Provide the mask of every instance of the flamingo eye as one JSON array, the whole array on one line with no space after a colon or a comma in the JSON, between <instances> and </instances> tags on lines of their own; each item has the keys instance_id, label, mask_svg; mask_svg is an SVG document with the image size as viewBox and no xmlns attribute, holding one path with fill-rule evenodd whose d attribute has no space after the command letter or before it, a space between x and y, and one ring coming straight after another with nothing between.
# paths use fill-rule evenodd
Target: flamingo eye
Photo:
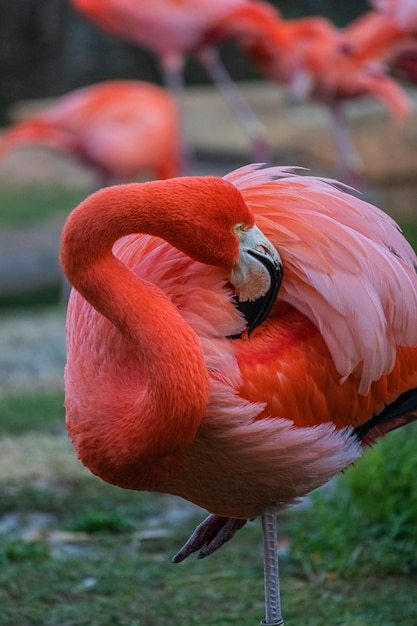
<instances>
[{"instance_id":1,"label":"flamingo eye","mask_svg":"<svg viewBox=\"0 0 417 626\"><path fill-rule=\"evenodd\" d=\"M250 229L243 223L238 223L240 224L236 224L233 228L233 231L239 239Z\"/></svg>"}]
</instances>

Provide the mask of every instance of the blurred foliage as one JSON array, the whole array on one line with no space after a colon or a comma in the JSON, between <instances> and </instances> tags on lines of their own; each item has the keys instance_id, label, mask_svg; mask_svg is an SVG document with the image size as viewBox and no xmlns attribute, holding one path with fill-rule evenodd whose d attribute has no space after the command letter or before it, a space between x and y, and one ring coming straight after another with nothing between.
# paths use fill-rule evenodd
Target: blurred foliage
<instances>
[{"instance_id":1,"label":"blurred foliage","mask_svg":"<svg viewBox=\"0 0 417 626\"><path fill-rule=\"evenodd\" d=\"M400 222L401 229L404 235L409 242L413 247L416 252L417 250L417 221L408 219Z\"/></svg>"},{"instance_id":2,"label":"blurred foliage","mask_svg":"<svg viewBox=\"0 0 417 626\"><path fill-rule=\"evenodd\" d=\"M6 434L15 436L33 430L37 430L41 429L47 432L56 432L63 428L65 411L64 408L64 397L63 392L48 393L39 391L33 394L15 395L0 395L0 437Z\"/></svg>"},{"instance_id":3,"label":"blurred foliage","mask_svg":"<svg viewBox=\"0 0 417 626\"><path fill-rule=\"evenodd\" d=\"M2 542L0 549L0 564L3 568L8 562L16 562L26 561L35 562L41 559L48 558L49 556L49 547L43 542L38 541L36 542L29 542L18 539L15 539L8 542Z\"/></svg>"},{"instance_id":4,"label":"blurred foliage","mask_svg":"<svg viewBox=\"0 0 417 626\"><path fill-rule=\"evenodd\" d=\"M88 508L75 518L68 528L74 532L99 533L118 534L130 531L134 529L133 523L117 510L106 511Z\"/></svg>"},{"instance_id":5,"label":"blurred foliage","mask_svg":"<svg viewBox=\"0 0 417 626\"><path fill-rule=\"evenodd\" d=\"M337 478L331 487L314 493L312 497L312 508L308 515L308 527L301 518L297 518L292 527L295 560L310 574L316 571L334 572L339 576L355 576L359 572L372 575L417 574L417 460L417 425L415 424L390 434L370 450L366 451L362 458L342 476Z\"/></svg>"},{"instance_id":6,"label":"blurred foliage","mask_svg":"<svg viewBox=\"0 0 417 626\"><path fill-rule=\"evenodd\" d=\"M55 306L60 301L61 293L61 289L58 284L53 286L40 289L36 287L32 290L14 294L5 294L0 293L0 311L5 311L22 308L26 309L30 307L36 308L40 306Z\"/></svg>"},{"instance_id":7,"label":"blurred foliage","mask_svg":"<svg viewBox=\"0 0 417 626\"><path fill-rule=\"evenodd\" d=\"M88 191L83 188L73 187L56 184L44 185L38 184L12 185L8 186L3 184L0 189L0 228L28 226L39 224L49 220L57 219L62 220L80 202L88 195Z\"/></svg>"}]
</instances>

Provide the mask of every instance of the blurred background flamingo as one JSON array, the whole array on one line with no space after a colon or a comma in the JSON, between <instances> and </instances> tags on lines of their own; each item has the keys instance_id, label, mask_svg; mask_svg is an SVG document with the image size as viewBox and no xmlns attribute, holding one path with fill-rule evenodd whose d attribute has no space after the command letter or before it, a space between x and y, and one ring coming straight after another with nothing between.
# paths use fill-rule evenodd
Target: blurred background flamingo
<instances>
[{"instance_id":1,"label":"blurred background flamingo","mask_svg":"<svg viewBox=\"0 0 417 626\"><path fill-rule=\"evenodd\" d=\"M247 133L251 143L254 160L270 160L270 151L264 127L231 78L216 51L216 45L220 40L231 36L231 31L224 28L224 23L235 23L234 33L239 37L248 32L259 32L275 15L274 7L259 0L183 0L176 2L169 0L126 0L122 3L118 0L72 0L73 5L81 12L101 27L113 34L153 51L158 57L165 85L181 100L184 67L187 56L193 55L199 59L218 88Z\"/></svg>"},{"instance_id":2,"label":"blurred background flamingo","mask_svg":"<svg viewBox=\"0 0 417 626\"><path fill-rule=\"evenodd\" d=\"M378 64L374 54L371 59L358 55L347 33L337 28L326 18L314 16L290 20L276 18L264 23L265 28L263 34L245 33L241 39L241 46L267 78L286 86L291 97L299 99L311 98L325 105L330 114L330 119L333 129L338 159L338 177L354 186L362 186L362 164L350 139L343 117L343 106L346 101L366 97L371 97L385 103L394 119L403 120L411 113L411 103L402 87L390 76L382 63Z\"/></svg>"},{"instance_id":3,"label":"blurred background flamingo","mask_svg":"<svg viewBox=\"0 0 417 626\"><path fill-rule=\"evenodd\" d=\"M402 78L411 84L417 85L417 5L414 1L406 0L374 0L372 3L377 10L373 13L379 13L381 22L385 18L387 32L391 31L392 43L386 45L385 55L385 59L393 71ZM372 42L372 36L370 32L368 35ZM358 18L357 22L362 21ZM378 26L375 30L378 32ZM368 15L372 15L371 11Z\"/></svg>"},{"instance_id":4,"label":"blurred background flamingo","mask_svg":"<svg viewBox=\"0 0 417 626\"><path fill-rule=\"evenodd\" d=\"M0 158L5 158L10 151L28 144L42 145L66 153L95 171L98 187L117 182L126 182L140 175L153 178L168 178L179 174L182 168L180 127L176 104L171 95L163 88L150 83L135 81L110 81L76 90L64 96L40 113L10 127L0 139Z\"/></svg>"},{"instance_id":5,"label":"blurred background flamingo","mask_svg":"<svg viewBox=\"0 0 417 626\"><path fill-rule=\"evenodd\" d=\"M376 0L373 4L376 10L370 10L351 22L343 29L343 33L347 40L352 56L357 62L375 64L386 71L390 71L396 76L412 84L417 84L417 6L414 2L380 1Z\"/></svg>"}]
</instances>

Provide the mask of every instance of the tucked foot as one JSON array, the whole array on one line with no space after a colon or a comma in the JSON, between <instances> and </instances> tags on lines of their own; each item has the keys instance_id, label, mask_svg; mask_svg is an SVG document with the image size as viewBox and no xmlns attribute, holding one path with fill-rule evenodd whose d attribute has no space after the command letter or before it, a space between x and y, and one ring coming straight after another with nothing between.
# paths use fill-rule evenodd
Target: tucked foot
<instances>
[{"instance_id":1,"label":"tucked foot","mask_svg":"<svg viewBox=\"0 0 417 626\"><path fill-rule=\"evenodd\" d=\"M199 551L197 558L201 559L210 555L233 537L237 531L245 525L247 520L222 517L215 515L209 515L203 522L198 525L190 537L184 545L172 559L172 563L179 563L196 551Z\"/></svg>"}]
</instances>

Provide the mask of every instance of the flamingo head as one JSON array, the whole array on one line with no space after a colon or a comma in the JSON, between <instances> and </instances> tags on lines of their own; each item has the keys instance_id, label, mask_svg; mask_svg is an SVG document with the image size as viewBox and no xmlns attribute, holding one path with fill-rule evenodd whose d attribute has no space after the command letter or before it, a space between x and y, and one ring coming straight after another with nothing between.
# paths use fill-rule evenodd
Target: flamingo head
<instances>
[{"instance_id":1,"label":"flamingo head","mask_svg":"<svg viewBox=\"0 0 417 626\"><path fill-rule=\"evenodd\" d=\"M187 191L187 203L181 206L182 219L188 222L188 227L183 230L184 222L178 218L171 223L169 233L172 243L200 262L221 267L228 273L230 283L234 289L236 305L245 318L249 333L265 319L275 302L283 278L283 267L281 259L273 245L255 224L254 215L238 189L228 181L215 177L194 177L187 180L183 178L178 180L183 192Z\"/></svg>"},{"instance_id":2,"label":"flamingo head","mask_svg":"<svg viewBox=\"0 0 417 626\"><path fill-rule=\"evenodd\" d=\"M249 334L266 318L276 300L283 277L283 266L280 256L269 240L265 237L260 229L255 225L248 229L243 229L239 224L235 230L239 243L239 259L232 269L230 279L236 293L236 306L245 317Z\"/></svg>"},{"instance_id":3,"label":"flamingo head","mask_svg":"<svg viewBox=\"0 0 417 626\"><path fill-rule=\"evenodd\" d=\"M96 264L98 259L109 254L115 241L123 235L142 232L161 237L198 262L219 267L224 271L234 291L236 305L246 319L249 332L263 322L274 304L282 279L282 263L279 255L272 244L254 223L254 215L240 192L232 183L217 177L182 177L161 181L152 181L140 184L136 183L104 188L87 198L70 216L64 229L61 259L65 270L72 284L76 285L77 273Z\"/></svg>"},{"instance_id":4,"label":"flamingo head","mask_svg":"<svg viewBox=\"0 0 417 626\"><path fill-rule=\"evenodd\" d=\"M230 283L234 289L236 305L245 318L249 333L266 318L276 299L283 278L283 266L280 256L272 244L255 224L254 215L238 189L228 181L216 177L177 179L189 202L181 205L182 220L176 219L170 224L169 235L172 243L200 262L221 267L228 273ZM183 231L184 220L189 223Z\"/></svg>"}]
</instances>

